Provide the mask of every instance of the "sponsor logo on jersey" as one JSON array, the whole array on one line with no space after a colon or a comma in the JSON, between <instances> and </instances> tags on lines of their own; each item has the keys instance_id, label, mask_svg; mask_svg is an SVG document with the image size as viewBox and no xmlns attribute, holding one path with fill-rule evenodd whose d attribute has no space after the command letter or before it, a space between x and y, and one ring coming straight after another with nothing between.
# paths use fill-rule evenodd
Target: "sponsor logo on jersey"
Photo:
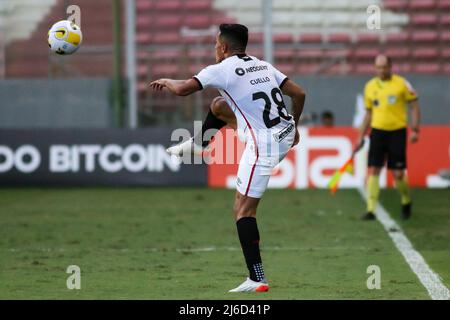
<instances>
[{"instance_id":1,"label":"sponsor logo on jersey","mask_svg":"<svg viewBox=\"0 0 450 320\"><path fill-rule=\"evenodd\" d=\"M260 66L255 66L246 68L245 71L248 73L256 72L264 70L268 70L268 67L264 65Z\"/></svg>"},{"instance_id":2,"label":"sponsor logo on jersey","mask_svg":"<svg viewBox=\"0 0 450 320\"><path fill-rule=\"evenodd\" d=\"M250 80L250 84L253 85L262 84L260 83L270 82L270 78L269 77L265 77L263 78L259 78Z\"/></svg>"},{"instance_id":3,"label":"sponsor logo on jersey","mask_svg":"<svg viewBox=\"0 0 450 320\"><path fill-rule=\"evenodd\" d=\"M397 97L394 95L389 95L388 98L388 102L391 104L395 104L397 100Z\"/></svg>"},{"instance_id":4,"label":"sponsor logo on jersey","mask_svg":"<svg viewBox=\"0 0 450 320\"><path fill-rule=\"evenodd\" d=\"M236 67L235 72L238 76L243 76L245 74L245 70L242 68L237 68Z\"/></svg>"},{"instance_id":5,"label":"sponsor logo on jersey","mask_svg":"<svg viewBox=\"0 0 450 320\"><path fill-rule=\"evenodd\" d=\"M292 132L294 128L294 124L289 124L289 125L280 131L274 134L273 135L275 141L277 142L281 142L288 134Z\"/></svg>"}]
</instances>

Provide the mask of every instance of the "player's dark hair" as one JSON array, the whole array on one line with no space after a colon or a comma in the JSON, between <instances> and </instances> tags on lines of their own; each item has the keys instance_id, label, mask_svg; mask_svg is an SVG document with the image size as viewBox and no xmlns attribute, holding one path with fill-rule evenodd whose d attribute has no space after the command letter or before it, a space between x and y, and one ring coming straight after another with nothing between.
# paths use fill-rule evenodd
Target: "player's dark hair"
<instances>
[{"instance_id":1,"label":"player's dark hair","mask_svg":"<svg viewBox=\"0 0 450 320\"><path fill-rule=\"evenodd\" d=\"M387 56L386 55L387 62L389 66L392 66L392 61L391 57Z\"/></svg>"},{"instance_id":2,"label":"player's dark hair","mask_svg":"<svg viewBox=\"0 0 450 320\"><path fill-rule=\"evenodd\" d=\"M334 119L334 114L330 111L326 110L328 111L324 111L321 115L322 120L323 119L325 118Z\"/></svg>"},{"instance_id":3,"label":"player's dark hair","mask_svg":"<svg viewBox=\"0 0 450 320\"><path fill-rule=\"evenodd\" d=\"M239 24L221 24L219 27L220 32L220 36L230 47L231 51L238 51L245 52L248 41L248 29L246 26Z\"/></svg>"}]
</instances>

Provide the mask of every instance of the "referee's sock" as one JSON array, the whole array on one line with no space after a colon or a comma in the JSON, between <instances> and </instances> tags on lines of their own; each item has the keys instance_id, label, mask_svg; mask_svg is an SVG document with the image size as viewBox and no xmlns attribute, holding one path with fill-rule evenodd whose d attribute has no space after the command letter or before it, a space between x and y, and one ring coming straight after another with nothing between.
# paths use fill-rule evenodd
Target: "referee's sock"
<instances>
[{"instance_id":1,"label":"referee's sock","mask_svg":"<svg viewBox=\"0 0 450 320\"><path fill-rule=\"evenodd\" d=\"M367 182L367 211L370 212L374 213L378 200L379 194L379 176L377 175L370 175Z\"/></svg>"},{"instance_id":2,"label":"referee's sock","mask_svg":"<svg viewBox=\"0 0 450 320\"><path fill-rule=\"evenodd\" d=\"M265 279L265 277L260 254L259 242L260 240L256 219L255 217L243 217L236 222L238 234L243 252L250 275L249 278L254 281L261 281Z\"/></svg>"},{"instance_id":3,"label":"referee's sock","mask_svg":"<svg viewBox=\"0 0 450 320\"><path fill-rule=\"evenodd\" d=\"M404 205L411 203L410 193L409 190L408 181L406 175L401 179L395 179L395 184L401 196L401 204Z\"/></svg>"},{"instance_id":4,"label":"referee's sock","mask_svg":"<svg viewBox=\"0 0 450 320\"><path fill-rule=\"evenodd\" d=\"M213 137L217 132L219 130L227 124L223 121L218 118L209 110L209 111L202 125L202 128L201 133L197 134L194 138L194 143L198 145L200 145L204 148L208 146ZM214 129L214 131L209 131L207 130L212 130L210 129ZM215 133L212 136L211 133ZM206 135L204 134L207 133Z\"/></svg>"}]
</instances>

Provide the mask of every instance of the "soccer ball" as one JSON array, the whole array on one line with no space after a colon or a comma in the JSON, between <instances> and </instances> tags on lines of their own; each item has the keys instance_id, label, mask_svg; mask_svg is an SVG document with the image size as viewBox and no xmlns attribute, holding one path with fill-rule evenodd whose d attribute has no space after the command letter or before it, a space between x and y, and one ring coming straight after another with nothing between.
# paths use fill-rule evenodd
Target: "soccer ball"
<instances>
[{"instance_id":1,"label":"soccer ball","mask_svg":"<svg viewBox=\"0 0 450 320\"><path fill-rule=\"evenodd\" d=\"M82 33L80 28L74 22L66 20L62 20L54 24L50 29L48 33L48 43L51 50L56 53L62 55L67 55L72 54L77 51L80 46L82 42Z\"/></svg>"}]
</instances>

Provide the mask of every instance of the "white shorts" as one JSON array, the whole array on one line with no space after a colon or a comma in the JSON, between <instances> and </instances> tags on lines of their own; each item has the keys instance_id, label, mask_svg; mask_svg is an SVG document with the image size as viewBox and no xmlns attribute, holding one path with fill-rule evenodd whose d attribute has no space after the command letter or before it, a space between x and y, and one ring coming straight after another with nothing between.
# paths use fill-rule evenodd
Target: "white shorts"
<instances>
[{"instance_id":1,"label":"white shorts","mask_svg":"<svg viewBox=\"0 0 450 320\"><path fill-rule=\"evenodd\" d=\"M295 136L296 130L291 130L281 141L277 141L271 134L269 139L258 139L258 144L255 146L255 139L248 137L245 149L241 157L237 174L236 185L237 191L243 195L255 198L261 198L267 187L272 171L277 164L282 161L292 146Z\"/></svg>"}]
</instances>

